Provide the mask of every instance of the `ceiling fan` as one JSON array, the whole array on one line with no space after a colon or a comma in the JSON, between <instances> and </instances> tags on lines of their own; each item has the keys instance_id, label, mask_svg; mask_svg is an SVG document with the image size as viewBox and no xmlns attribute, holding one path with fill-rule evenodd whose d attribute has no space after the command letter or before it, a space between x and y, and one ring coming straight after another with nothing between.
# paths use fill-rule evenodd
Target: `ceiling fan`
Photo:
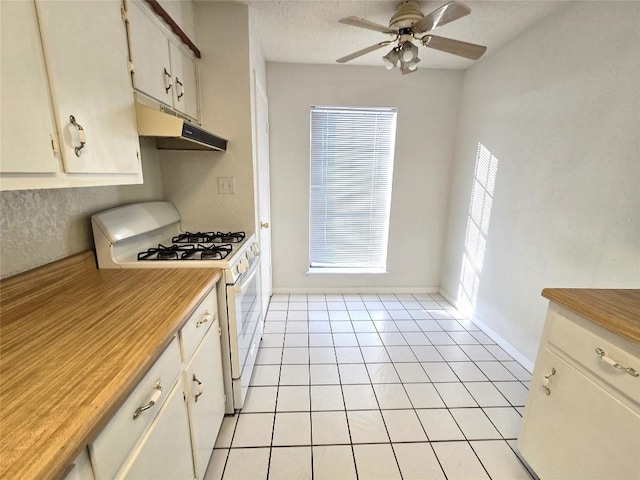
<instances>
[{"instance_id":1,"label":"ceiling fan","mask_svg":"<svg viewBox=\"0 0 640 480\"><path fill-rule=\"evenodd\" d=\"M393 43L397 43L383 58L387 70L398 66L403 75L416 71L418 62L418 48L411 40L415 40L424 46L477 61L484 53L487 47L433 35L429 33L435 28L454 21L471 13L470 7L456 1L451 1L425 16L421 11L418 2L413 0L401 2L396 13L391 17L388 27L365 19L353 16L342 19L338 22L345 24L394 35L393 39L381 42L348 55L337 59L337 63L344 63Z\"/></svg>"}]
</instances>

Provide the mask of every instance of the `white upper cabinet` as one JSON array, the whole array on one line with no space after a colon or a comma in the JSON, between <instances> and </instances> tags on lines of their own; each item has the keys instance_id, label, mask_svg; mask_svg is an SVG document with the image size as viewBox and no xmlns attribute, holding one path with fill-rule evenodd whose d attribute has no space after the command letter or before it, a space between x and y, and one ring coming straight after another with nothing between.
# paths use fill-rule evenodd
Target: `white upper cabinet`
<instances>
[{"instance_id":1,"label":"white upper cabinet","mask_svg":"<svg viewBox=\"0 0 640 480\"><path fill-rule=\"evenodd\" d=\"M1 86L1 154L0 167L2 172L21 173L53 173L59 169L59 160L55 154L52 142L57 142L57 134L54 126L43 54L38 28L35 6L32 2L4 2L0 3L2 59L0 63L2 81Z\"/></svg>"},{"instance_id":2,"label":"white upper cabinet","mask_svg":"<svg viewBox=\"0 0 640 480\"><path fill-rule=\"evenodd\" d=\"M134 66L132 78L134 87L138 90L168 105L172 105L174 88L169 51L169 46L166 36L151 17L152 13L139 3L128 1L127 6L127 11L129 22L129 34L132 62Z\"/></svg>"},{"instance_id":3,"label":"white upper cabinet","mask_svg":"<svg viewBox=\"0 0 640 480\"><path fill-rule=\"evenodd\" d=\"M2 143L0 167L0 190L15 190L143 183L133 93L130 82L125 24L122 19L120 2L111 1L83 2L71 1L39 1L1 2L1 27Z\"/></svg>"},{"instance_id":4,"label":"white upper cabinet","mask_svg":"<svg viewBox=\"0 0 640 480\"><path fill-rule=\"evenodd\" d=\"M127 2L127 9L131 58L133 66L133 85L136 90L195 120L199 120L197 70L195 58L162 24L162 20L144 4L132 0Z\"/></svg>"},{"instance_id":5,"label":"white upper cabinet","mask_svg":"<svg viewBox=\"0 0 640 480\"><path fill-rule=\"evenodd\" d=\"M126 173L137 174L140 170L139 145L132 92L129 79L126 31L121 14L120 3L111 1L84 2L70 1L38 1L37 6L57 125L60 136L65 171L71 173Z\"/></svg>"},{"instance_id":6,"label":"white upper cabinet","mask_svg":"<svg viewBox=\"0 0 640 480\"><path fill-rule=\"evenodd\" d=\"M170 54L175 83L173 91L174 108L194 119L199 119L198 97L197 68L194 58L172 42L170 44Z\"/></svg>"}]
</instances>

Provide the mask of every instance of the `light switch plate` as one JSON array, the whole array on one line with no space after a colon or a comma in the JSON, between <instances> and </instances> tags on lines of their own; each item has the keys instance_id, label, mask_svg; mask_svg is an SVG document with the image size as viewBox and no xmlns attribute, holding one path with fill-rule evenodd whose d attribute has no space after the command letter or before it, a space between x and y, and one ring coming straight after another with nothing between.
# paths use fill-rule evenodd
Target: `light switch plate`
<instances>
[{"instance_id":1,"label":"light switch plate","mask_svg":"<svg viewBox=\"0 0 640 480\"><path fill-rule=\"evenodd\" d=\"M234 177L218 177L219 194L235 194L235 181Z\"/></svg>"}]
</instances>

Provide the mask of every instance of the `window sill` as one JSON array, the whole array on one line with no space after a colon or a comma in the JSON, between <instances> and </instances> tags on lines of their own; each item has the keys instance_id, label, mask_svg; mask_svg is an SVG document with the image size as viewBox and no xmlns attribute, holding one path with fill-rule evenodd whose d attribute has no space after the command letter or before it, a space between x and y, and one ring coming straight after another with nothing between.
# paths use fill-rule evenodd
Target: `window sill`
<instances>
[{"instance_id":1,"label":"window sill","mask_svg":"<svg viewBox=\"0 0 640 480\"><path fill-rule=\"evenodd\" d=\"M383 268L315 268L311 267L307 272L307 275L314 275L318 274L322 275L341 274L386 274L389 272Z\"/></svg>"}]
</instances>

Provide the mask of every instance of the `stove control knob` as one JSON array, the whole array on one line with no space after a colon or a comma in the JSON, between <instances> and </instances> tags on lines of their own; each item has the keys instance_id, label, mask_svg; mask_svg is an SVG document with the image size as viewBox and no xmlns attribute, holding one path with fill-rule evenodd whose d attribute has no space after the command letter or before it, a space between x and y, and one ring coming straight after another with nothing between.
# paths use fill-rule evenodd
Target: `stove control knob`
<instances>
[{"instance_id":1,"label":"stove control knob","mask_svg":"<svg viewBox=\"0 0 640 480\"><path fill-rule=\"evenodd\" d=\"M238 273L241 274L245 273L246 271L246 266L243 261L244 260L241 260L238 265L237 268Z\"/></svg>"},{"instance_id":2,"label":"stove control knob","mask_svg":"<svg viewBox=\"0 0 640 480\"><path fill-rule=\"evenodd\" d=\"M255 254L253 250L254 249L251 249L247 251L247 257L250 261L250 259L254 258Z\"/></svg>"}]
</instances>

